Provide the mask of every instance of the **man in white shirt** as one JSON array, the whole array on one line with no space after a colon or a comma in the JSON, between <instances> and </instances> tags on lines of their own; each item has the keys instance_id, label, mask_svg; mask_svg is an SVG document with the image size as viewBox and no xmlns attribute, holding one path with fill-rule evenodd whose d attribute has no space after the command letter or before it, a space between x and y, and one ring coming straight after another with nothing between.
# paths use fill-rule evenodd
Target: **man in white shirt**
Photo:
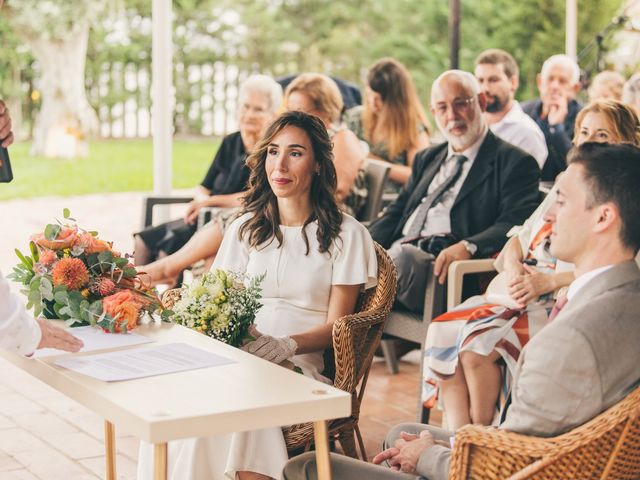
<instances>
[{"instance_id":1,"label":"man in white shirt","mask_svg":"<svg viewBox=\"0 0 640 480\"><path fill-rule=\"evenodd\" d=\"M544 135L542 131L531 117L524 113L520 105L514 98L519 85L519 71L517 63L509 53L500 49L490 49L481 53L475 60L475 75L481 90L487 98L487 103L484 117L492 132L504 140L522 149L534 157L542 170L548 155L548 151Z\"/></svg>"},{"instance_id":2,"label":"man in white shirt","mask_svg":"<svg viewBox=\"0 0 640 480\"><path fill-rule=\"evenodd\" d=\"M0 347L11 350L21 354L30 355L38 348L50 347L73 352L78 351L83 345L81 341L65 331L52 325L44 319L34 319L26 310L17 296L10 291L8 283L0 271ZM0 100L0 138L2 147L7 148L13 141L13 134L11 130L11 120L4 102Z\"/></svg>"},{"instance_id":3,"label":"man in white shirt","mask_svg":"<svg viewBox=\"0 0 640 480\"><path fill-rule=\"evenodd\" d=\"M618 402L640 385L640 323L637 318L640 307L640 269L633 259L640 248L640 189L640 149L631 145L586 143L569 152L567 171L558 180L558 200L546 215L552 226L551 253L558 258L574 264L576 277L567 294L568 300L554 319L527 344L520 355L511 393L511 403L499 428L521 434L548 437L559 435L585 423ZM391 470L337 455L331 457L333 477L347 480L365 478L369 480L415 480L417 475L430 480L448 479L451 451L449 447L434 443L434 439L447 439L452 433L419 424L406 424L395 427L386 438L388 448L374 458L373 463L388 462ZM306 454L290 461L285 468L283 478L287 480L315 479L313 457ZM577 471L571 478L579 478L581 472Z\"/></svg>"}]
</instances>

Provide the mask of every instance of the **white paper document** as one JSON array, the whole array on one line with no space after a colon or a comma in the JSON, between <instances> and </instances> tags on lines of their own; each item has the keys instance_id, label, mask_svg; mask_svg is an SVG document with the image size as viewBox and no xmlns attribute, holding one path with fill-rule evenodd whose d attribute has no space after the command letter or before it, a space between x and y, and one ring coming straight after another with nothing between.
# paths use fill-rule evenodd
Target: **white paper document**
<instances>
[{"instance_id":1,"label":"white paper document","mask_svg":"<svg viewBox=\"0 0 640 480\"><path fill-rule=\"evenodd\" d=\"M86 352L148 343L156 341L145 336L130 332L125 334L113 333L106 333L101 328L93 326L85 326L66 329L67 331L83 341L84 345L80 352ZM67 354L68 352L52 348L38 349L32 357L39 358L55 355Z\"/></svg>"},{"instance_id":2,"label":"white paper document","mask_svg":"<svg viewBox=\"0 0 640 480\"><path fill-rule=\"evenodd\" d=\"M75 357L67 357L56 360L55 364L79 373L107 382L133 379L223 365L236 363L236 361L191 346L183 343L173 343L154 347L123 350L100 354Z\"/></svg>"}]
</instances>

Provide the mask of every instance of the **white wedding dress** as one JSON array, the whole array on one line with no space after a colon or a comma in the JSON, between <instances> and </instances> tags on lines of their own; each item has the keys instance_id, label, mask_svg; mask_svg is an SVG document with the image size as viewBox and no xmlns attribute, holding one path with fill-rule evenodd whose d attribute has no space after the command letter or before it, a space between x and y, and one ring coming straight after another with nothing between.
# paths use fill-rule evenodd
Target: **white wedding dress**
<instances>
[{"instance_id":1,"label":"white wedding dress","mask_svg":"<svg viewBox=\"0 0 640 480\"><path fill-rule=\"evenodd\" d=\"M347 285L364 284L366 288L376 285L377 266L373 242L366 228L350 216L344 215L340 237L334 242L329 253L320 254L316 236L317 226L315 222L306 227L309 246L308 254L302 235L302 227L281 227L283 242L279 248L277 240L257 249L251 249L246 241L237 239L239 228L249 218L246 214L232 223L226 232L221 247L211 268L245 272L251 277L267 273L263 285L262 307L256 316L256 326L262 333L274 336L282 336L300 333L326 322L331 285ZM275 427L260 430L169 442L168 452L168 478L172 480L213 480L234 479L237 471L257 472L278 479L288 458L281 428ZM320 380L327 381L321 374L323 367L322 351L295 356L291 359L307 375ZM153 445L141 442L138 465L138 480L151 480L153 476Z\"/></svg>"}]
</instances>

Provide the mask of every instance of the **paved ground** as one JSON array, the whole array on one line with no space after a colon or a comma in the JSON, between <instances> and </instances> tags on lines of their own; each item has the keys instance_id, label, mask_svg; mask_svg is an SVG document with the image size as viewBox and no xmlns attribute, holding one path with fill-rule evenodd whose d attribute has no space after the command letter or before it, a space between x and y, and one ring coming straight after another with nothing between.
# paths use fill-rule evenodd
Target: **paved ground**
<instances>
[{"instance_id":1,"label":"paved ground","mask_svg":"<svg viewBox=\"0 0 640 480\"><path fill-rule=\"evenodd\" d=\"M24 373L0 358L0 470L0 480L58 480L80 480L104 478L103 420L96 415ZM140 229L143 193L119 193L62 198L56 197L0 202L0 268L6 276L16 262L14 248L28 250L28 237L56 218L62 218L62 208L69 208L81 227L99 231L101 238L114 241L115 248L123 252L132 251L131 232ZM138 440L118 430L118 479L135 479Z\"/></svg>"},{"instance_id":2,"label":"paved ground","mask_svg":"<svg viewBox=\"0 0 640 480\"><path fill-rule=\"evenodd\" d=\"M104 478L103 420L95 414L18 369L0 358L0 480L89 480ZM115 248L123 252L130 252L132 247L131 232L140 229L143 193L122 193L63 198L43 198L32 200L0 201L0 268L6 276L16 262L14 248L27 249L29 236L42 228L56 217L61 218L63 208L69 208L81 227L99 231L101 238L114 241ZM361 426L369 458L378 453L386 431L396 423L413 420L417 392L418 356L415 352L401 363L399 375L388 376L383 361L376 361L371 372L361 413ZM118 450L117 477L122 480L135 479L138 440L118 428L116 441ZM167 215L179 217L180 211L177 207Z\"/></svg>"}]
</instances>

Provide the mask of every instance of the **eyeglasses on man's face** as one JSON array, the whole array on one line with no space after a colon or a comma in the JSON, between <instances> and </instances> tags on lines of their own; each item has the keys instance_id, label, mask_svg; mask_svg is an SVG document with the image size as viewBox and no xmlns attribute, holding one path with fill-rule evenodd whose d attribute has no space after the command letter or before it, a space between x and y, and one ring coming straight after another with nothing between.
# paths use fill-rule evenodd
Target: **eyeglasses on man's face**
<instances>
[{"instance_id":1,"label":"eyeglasses on man's face","mask_svg":"<svg viewBox=\"0 0 640 480\"><path fill-rule=\"evenodd\" d=\"M452 111L457 112L461 112L467 110L471 104L472 104L476 97L471 97L466 99L456 99L452 102L439 102L432 106L434 113L441 116L446 114L449 106L451 106Z\"/></svg>"}]
</instances>

